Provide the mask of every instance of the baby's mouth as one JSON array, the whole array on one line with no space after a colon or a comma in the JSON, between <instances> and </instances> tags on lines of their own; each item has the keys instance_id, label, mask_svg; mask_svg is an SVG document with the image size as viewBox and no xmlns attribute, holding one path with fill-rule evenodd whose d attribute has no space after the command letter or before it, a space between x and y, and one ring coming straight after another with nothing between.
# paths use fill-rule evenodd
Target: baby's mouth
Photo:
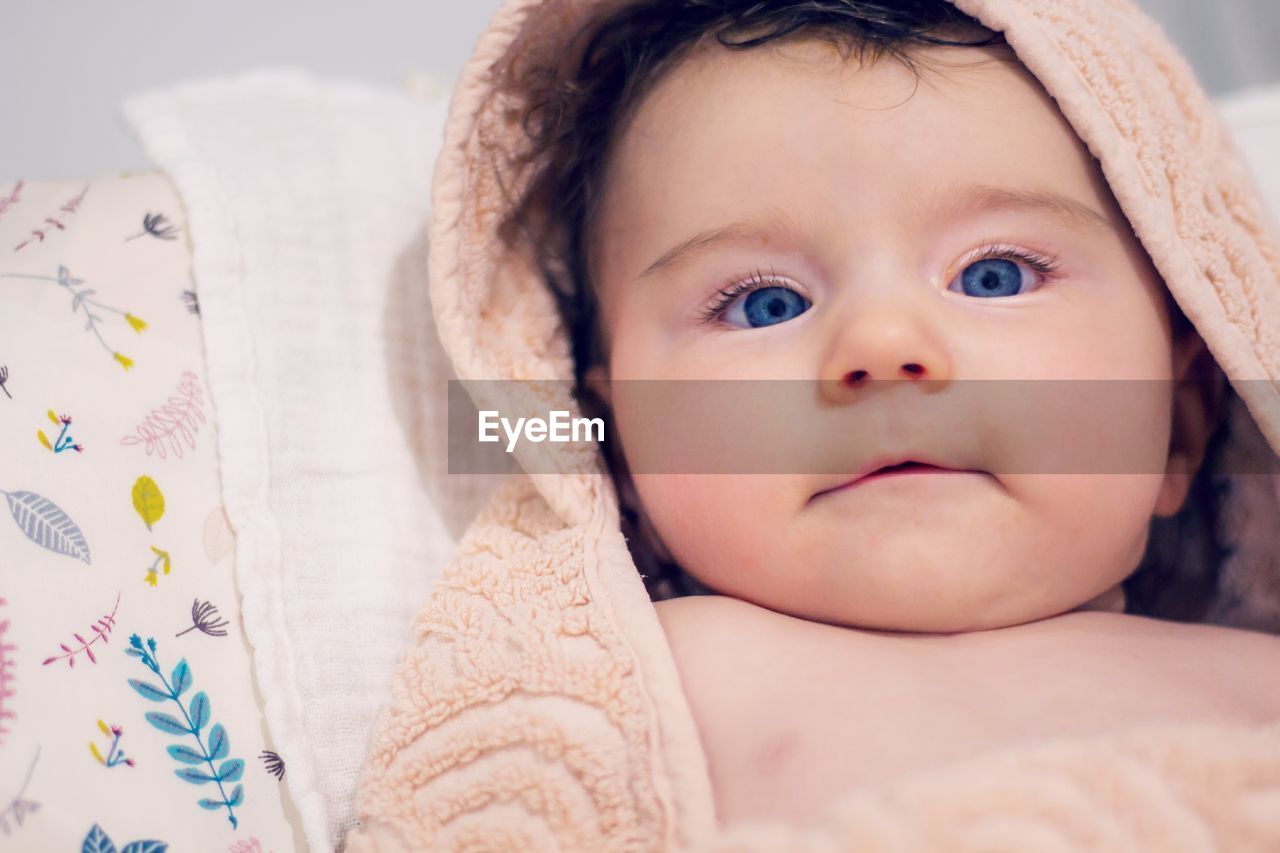
<instances>
[{"instance_id":1,"label":"baby's mouth","mask_svg":"<svg viewBox=\"0 0 1280 853\"><path fill-rule=\"evenodd\" d=\"M865 467L851 478L816 493L809 499L811 501L829 493L841 491L863 485L869 482L895 478L901 478L926 475L933 476L944 476L978 474L989 476L988 472L971 469L955 468L938 463L914 459L886 462L877 462Z\"/></svg>"},{"instance_id":2,"label":"baby's mouth","mask_svg":"<svg viewBox=\"0 0 1280 853\"><path fill-rule=\"evenodd\" d=\"M916 473L928 471L948 471L952 469L921 462L908 461L901 463L883 467L861 478L866 479L886 476L899 473Z\"/></svg>"}]
</instances>

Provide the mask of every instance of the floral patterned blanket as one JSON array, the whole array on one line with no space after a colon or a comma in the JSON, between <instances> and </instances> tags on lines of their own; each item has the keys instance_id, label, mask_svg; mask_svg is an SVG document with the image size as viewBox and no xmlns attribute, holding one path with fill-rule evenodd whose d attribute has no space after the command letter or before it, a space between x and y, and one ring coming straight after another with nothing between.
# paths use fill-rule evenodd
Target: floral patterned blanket
<instances>
[{"instance_id":1,"label":"floral patterned blanket","mask_svg":"<svg viewBox=\"0 0 1280 853\"><path fill-rule=\"evenodd\" d=\"M147 853L164 850L283 851L302 848L283 780L289 756L276 754L265 727L241 623L232 559L234 540L220 502L214 421L205 384L199 297L192 282L184 210L168 178L159 172L80 181L0 181L0 849Z\"/></svg>"}]
</instances>

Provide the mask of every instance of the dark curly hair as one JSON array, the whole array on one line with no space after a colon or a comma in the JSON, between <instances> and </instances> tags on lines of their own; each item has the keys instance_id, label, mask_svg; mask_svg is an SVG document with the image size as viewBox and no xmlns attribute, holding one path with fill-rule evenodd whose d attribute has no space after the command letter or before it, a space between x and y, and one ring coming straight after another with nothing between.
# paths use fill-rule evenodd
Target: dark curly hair
<instances>
[{"instance_id":1,"label":"dark curly hair","mask_svg":"<svg viewBox=\"0 0 1280 853\"><path fill-rule=\"evenodd\" d=\"M533 91L531 104L521 121L531 144L523 160L534 169L523 196L514 203L507 227L520 229L536 249L539 266L554 297L573 350L575 393L585 414L602 417L608 426L605 444L608 467L619 490L623 532L652 600L712 592L676 564L658 556L634 494L624 486L629 480L607 405L583 382L588 368L604 360L592 273L592 237L612 143L658 81L698 47L712 39L728 50L743 50L788 39L815 39L834 45L844 59L868 63L890 56L918 74L914 54L926 46L978 47L1007 46L1003 36L958 10L950 0L639 0L615 6L581 27L553 63L526 70L520 85ZM1212 535L1221 499L1220 484L1202 466L1182 511L1174 519L1155 519L1143 563L1125 582L1127 612L1191 620L1215 583L1222 550ZM1175 337L1195 331L1166 291ZM1225 440L1221 429L1211 442L1206 461L1211 461ZM1193 571L1176 567L1188 552L1200 557Z\"/></svg>"}]
</instances>

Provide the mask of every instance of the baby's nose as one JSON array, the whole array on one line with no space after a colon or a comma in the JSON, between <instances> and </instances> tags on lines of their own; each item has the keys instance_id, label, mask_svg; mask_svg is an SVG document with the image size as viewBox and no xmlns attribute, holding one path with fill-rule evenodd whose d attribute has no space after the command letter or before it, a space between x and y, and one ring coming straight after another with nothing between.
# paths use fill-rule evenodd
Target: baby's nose
<instances>
[{"instance_id":1,"label":"baby's nose","mask_svg":"<svg viewBox=\"0 0 1280 853\"><path fill-rule=\"evenodd\" d=\"M934 378L928 375L928 371L925 366L917 362L909 362L903 364L898 368L896 377L887 377L881 376L876 378ZM850 384L855 384L869 378L871 374L870 370L860 368L850 371L842 380Z\"/></svg>"},{"instance_id":2,"label":"baby's nose","mask_svg":"<svg viewBox=\"0 0 1280 853\"><path fill-rule=\"evenodd\" d=\"M951 378L952 368L951 357L940 329L923 308L895 302L883 302L878 305L855 306L838 320L838 328L832 337L821 372L821 379L837 381L841 387L862 385L869 380L895 379L916 380L943 380Z\"/></svg>"}]
</instances>

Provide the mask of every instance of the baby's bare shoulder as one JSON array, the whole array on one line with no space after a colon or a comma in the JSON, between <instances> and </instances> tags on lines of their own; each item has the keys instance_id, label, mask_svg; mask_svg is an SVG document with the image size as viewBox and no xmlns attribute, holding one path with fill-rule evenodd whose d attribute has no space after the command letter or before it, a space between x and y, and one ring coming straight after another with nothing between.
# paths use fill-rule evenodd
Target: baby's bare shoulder
<instances>
[{"instance_id":1,"label":"baby's bare shoulder","mask_svg":"<svg viewBox=\"0 0 1280 853\"><path fill-rule=\"evenodd\" d=\"M828 625L797 618L722 594L683 597L654 603L659 619L675 653L691 664L696 662L723 668L726 661L771 654L792 655L803 649L826 649L818 658L875 653L901 660L937 661L943 656L970 659L1025 657L1042 660L1045 653L1060 654L1069 647L1087 655L1121 652L1124 662L1131 664L1145 657L1170 661L1185 672L1212 661L1241 674L1257 667L1276 667L1280 649L1280 635L1200 623L1188 623L1100 611L1078 611L1006 628L959 634L901 634ZM790 657L789 667L803 666L807 661Z\"/></svg>"},{"instance_id":2,"label":"baby's bare shoulder","mask_svg":"<svg viewBox=\"0 0 1280 853\"><path fill-rule=\"evenodd\" d=\"M1186 623L1125 614L1098 612L1068 613L1038 625L1028 649L1033 655L1037 648L1052 650L1074 649L1081 671L1108 685L1130 684L1138 691L1149 688L1157 699L1161 694L1188 709L1196 704L1207 718L1215 712L1241 720L1280 717L1280 680L1273 677L1280 668L1280 636L1258 631L1200 623Z\"/></svg>"},{"instance_id":3,"label":"baby's bare shoulder","mask_svg":"<svg viewBox=\"0 0 1280 853\"><path fill-rule=\"evenodd\" d=\"M761 608L744 601L723 595L691 595L654 602L654 606L664 630L670 635L674 633L685 639L692 633L706 634L724 629L727 620L732 620L731 624L741 624L743 620L758 619Z\"/></svg>"},{"instance_id":4,"label":"baby's bare shoulder","mask_svg":"<svg viewBox=\"0 0 1280 853\"><path fill-rule=\"evenodd\" d=\"M723 687L734 672L734 666L743 654L753 654L748 649L766 620L761 608L732 597L720 595L695 595L655 602L655 609L687 691L697 687L711 677Z\"/></svg>"},{"instance_id":5,"label":"baby's bare shoulder","mask_svg":"<svg viewBox=\"0 0 1280 853\"><path fill-rule=\"evenodd\" d=\"M729 596L701 595L663 601L655 605L688 698L708 740L740 744L744 735L767 731L780 719L790 718L796 706L830 701L835 693L857 683L884 683L924 679L937 661L916 646L871 632L803 620Z\"/></svg>"},{"instance_id":6,"label":"baby's bare shoulder","mask_svg":"<svg viewBox=\"0 0 1280 853\"><path fill-rule=\"evenodd\" d=\"M1072 612L1021 627L1025 636L1057 644L1072 641L1083 647L1088 646L1100 651L1108 647L1122 649L1131 655L1145 655L1185 663L1213 660L1224 662L1238 661L1244 668L1252 665L1275 666L1280 652L1280 636L1259 631L1201 623L1181 622L1134 615L1095 611ZM990 632L994 644L1001 640L1000 632Z\"/></svg>"},{"instance_id":7,"label":"baby's bare shoulder","mask_svg":"<svg viewBox=\"0 0 1280 853\"><path fill-rule=\"evenodd\" d=\"M1056 737L1090 735L1156 722L1259 723L1280 717L1280 637L1258 632L1100 612L1077 612L1001 629L952 635L897 634L844 628L801 620L725 596L700 596L657 603L657 609L707 753L721 819L807 815L837 791L884 782L905 772L954 761L992 748Z\"/></svg>"},{"instance_id":8,"label":"baby's bare shoulder","mask_svg":"<svg viewBox=\"0 0 1280 853\"><path fill-rule=\"evenodd\" d=\"M849 646L861 632L821 625L782 614L740 599L722 595L695 595L655 602L657 614L682 674L687 676L720 673L716 680L722 688L731 677L753 675L755 682L769 671L760 667L772 658L789 657L792 667L804 665L805 659L795 659L796 643L813 642L816 628L823 640ZM741 665L749 662L753 664L749 670L742 670Z\"/></svg>"},{"instance_id":9,"label":"baby's bare shoulder","mask_svg":"<svg viewBox=\"0 0 1280 853\"><path fill-rule=\"evenodd\" d=\"M945 696L950 711L990 725L1046 735L1061 725L1065 735L1076 723L1098 729L1150 721L1257 722L1280 717L1280 636L1249 630L1096 611L1075 612L1006 628L952 635L897 634L840 627L806 621L725 596L702 596L661 603L658 612L695 714L708 726L726 727L725 738L742 737L742 729L765 730L773 719L800 706L839 706L848 703L899 718L901 707L868 701L877 695L911 704L926 694ZM990 718L990 709L1001 709L1000 720ZM1090 697L1079 706L1073 699Z\"/></svg>"}]
</instances>

